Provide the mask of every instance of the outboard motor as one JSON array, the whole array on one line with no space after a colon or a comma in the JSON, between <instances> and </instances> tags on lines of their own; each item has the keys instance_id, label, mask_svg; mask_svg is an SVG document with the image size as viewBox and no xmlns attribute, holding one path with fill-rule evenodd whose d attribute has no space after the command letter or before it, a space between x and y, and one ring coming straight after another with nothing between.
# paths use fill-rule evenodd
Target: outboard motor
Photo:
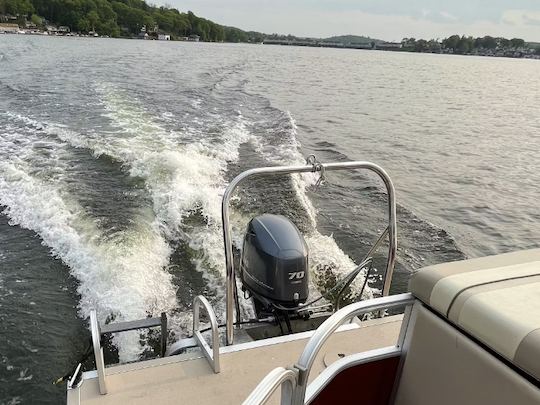
<instances>
[{"instance_id":1,"label":"outboard motor","mask_svg":"<svg viewBox=\"0 0 540 405\"><path fill-rule=\"evenodd\" d=\"M298 315L298 307L308 299L309 285L308 249L305 240L294 224L286 217L278 215L265 214L252 219L248 225L243 244L240 269L241 273L242 289L254 298L256 312L259 319L270 315L278 317L283 316L290 328L289 319L290 315Z\"/></svg>"}]
</instances>

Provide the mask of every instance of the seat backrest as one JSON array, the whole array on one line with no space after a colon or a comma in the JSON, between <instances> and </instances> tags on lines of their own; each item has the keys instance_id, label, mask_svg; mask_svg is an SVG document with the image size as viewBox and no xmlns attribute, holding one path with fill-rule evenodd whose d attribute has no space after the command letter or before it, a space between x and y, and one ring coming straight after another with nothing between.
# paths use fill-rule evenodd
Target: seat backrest
<instances>
[{"instance_id":1,"label":"seat backrest","mask_svg":"<svg viewBox=\"0 0 540 405\"><path fill-rule=\"evenodd\" d=\"M528 250L431 266L420 270L411 277L410 288L412 293L434 311L462 330L535 379L540 382L540 249Z\"/></svg>"},{"instance_id":2,"label":"seat backrest","mask_svg":"<svg viewBox=\"0 0 540 405\"><path fill-rule=\"evenodd\" d=\"M507 405L511 404L530 405L540 405L540 389L526 379L502 361L465 335L448 322L420 303L407 350L397 390L394 405Z\"/></svg>"}]
</instances>

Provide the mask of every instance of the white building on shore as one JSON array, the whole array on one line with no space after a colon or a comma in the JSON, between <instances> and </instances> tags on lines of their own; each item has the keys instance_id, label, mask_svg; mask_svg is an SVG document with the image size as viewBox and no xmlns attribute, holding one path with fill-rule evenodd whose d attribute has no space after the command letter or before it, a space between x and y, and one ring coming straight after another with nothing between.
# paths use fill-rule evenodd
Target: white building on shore
<instances>
[{"instance_id":1,"label":"white building on shore","mask_svg":"<svg viewBox=\"0 0 540 405\"><path fill-rule=\"evenodd\" d=\"M7 23L0 23L0 33L18 33L18 32L20 29L18 25L19 24Z\"/></svg>"}]
</instances>

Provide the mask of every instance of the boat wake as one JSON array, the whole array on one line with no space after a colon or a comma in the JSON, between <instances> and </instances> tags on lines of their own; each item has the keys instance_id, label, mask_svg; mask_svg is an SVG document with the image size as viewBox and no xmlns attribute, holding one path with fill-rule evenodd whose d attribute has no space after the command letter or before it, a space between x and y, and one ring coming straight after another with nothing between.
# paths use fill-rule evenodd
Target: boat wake
<instances>
[{"instance_id":1,"label":"boat wake","mask_svg":"<svg viewBox=\"0 0 540 405\"><path fill-rule=\"evenodd\" d=\"M304 164L296 137L296 126L291 115L286 112L277 123L283 127L271 130L274 136L262 136L255 128L261 123L245 117L239 110L225 115L211 111L203 117L178 124L173 113L152 115L143 106L143 102L124 94L121 89L109 84L100 84L96 89L107 124L100 128L75 131L66 126L9 113L4 114L12 126L5 129L2 153L5 158L0 166L0 201L12 223L35 231L55 256L68 265L79 284L79 314L85 319L92 308L97 308L102 322L138 319L164 311L172 315L172 326L179 335L188 329L191 314L180 311L189 307L190 297L178 296L177 289L191 270L198 272L205 281L204 294L210 296L219 318L224 319L224 260L221 223L221 198L231 175L230 168L238 164L243 171L251 165ZM73 162L80 157L77 151L83 151L94 159L106 158L137 182L141 181L150 205L142 203L128 226L110 230L84 206L70 184L85 175L83 170L73 173ZM287 212L303 231L310 250L313 294L326 288L328 275L338 276L354 269L355 263L339 247L332 236L322 235L317 229L317 213L308 196L308 189L317 180L312 174L288 177L285 186L294 206L303 213ZM256 213L241 194L236 199L232 222L236 247L240 248L245 225ZM134 360L145 348L138 333L116 335L114 342L118 347L121 361ZM178 269L172 258L179 245L191 266ZM243 162L240 158L242 145L250 145L259 162ZM244 317L253 316L249 302L242 302ZM368 287L364 292L364 298L372 297L376 290ZM273 207L262 204L261 210L271 212Z\"/></svg>"},{"instance_id":2,"label":"boat wake","mask_svg":"<svg viewBox=\"0 0 540 405\"><path fill-rule=\"evenodd\" d=\"M101 323L114 319L118 321L143 318L148 314L172 310L175 306L175 291L170 275L166 270L171 249L152 221L140 221L134 227L104 236L95 218L91 217L66 190L65 167L69 165L69 144L50 136L56 130L27 118L11 115L10 120L24 124L24 137L13 131L2 134L3 143L0 152L2 159L0 166L0 204L5 207L3 213L10 218L10 224L33 230L51 250L53 256L60 258L70 268L72 276L78 280L79 312L82 318L88 318L90 309L97 308ZM136 358L141 350L138 333L127 333L114 337L121 359L128 360ZM21 148L17 139L24 139L25 146Z\"/></svg>"}]
</instances>

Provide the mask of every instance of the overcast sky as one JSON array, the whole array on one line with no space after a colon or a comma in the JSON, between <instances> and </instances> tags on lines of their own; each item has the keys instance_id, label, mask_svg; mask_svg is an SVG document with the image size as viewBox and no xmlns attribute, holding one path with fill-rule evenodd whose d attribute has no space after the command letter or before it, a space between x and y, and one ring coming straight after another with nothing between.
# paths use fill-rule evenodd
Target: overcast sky
<instances>
[{"instance_id":1,"label":"overcast sky","mask_svg":"<svg viewBox=\"0 0 540 405\"><path fill-rule=\"evenodd\" d=\"M386 40L400 40L404 37L429 38L442 38L455 33L477 36L488 35L510 37L518 37L531 41L540 41L540 0L340 0L154 0L149 3L172 5L182 11L191 10L196 14L224 25L234 26L242 29L271 33L291 34L299 36L322 37L345 34L364 35Z\"/></svg>"}]
</instances>

